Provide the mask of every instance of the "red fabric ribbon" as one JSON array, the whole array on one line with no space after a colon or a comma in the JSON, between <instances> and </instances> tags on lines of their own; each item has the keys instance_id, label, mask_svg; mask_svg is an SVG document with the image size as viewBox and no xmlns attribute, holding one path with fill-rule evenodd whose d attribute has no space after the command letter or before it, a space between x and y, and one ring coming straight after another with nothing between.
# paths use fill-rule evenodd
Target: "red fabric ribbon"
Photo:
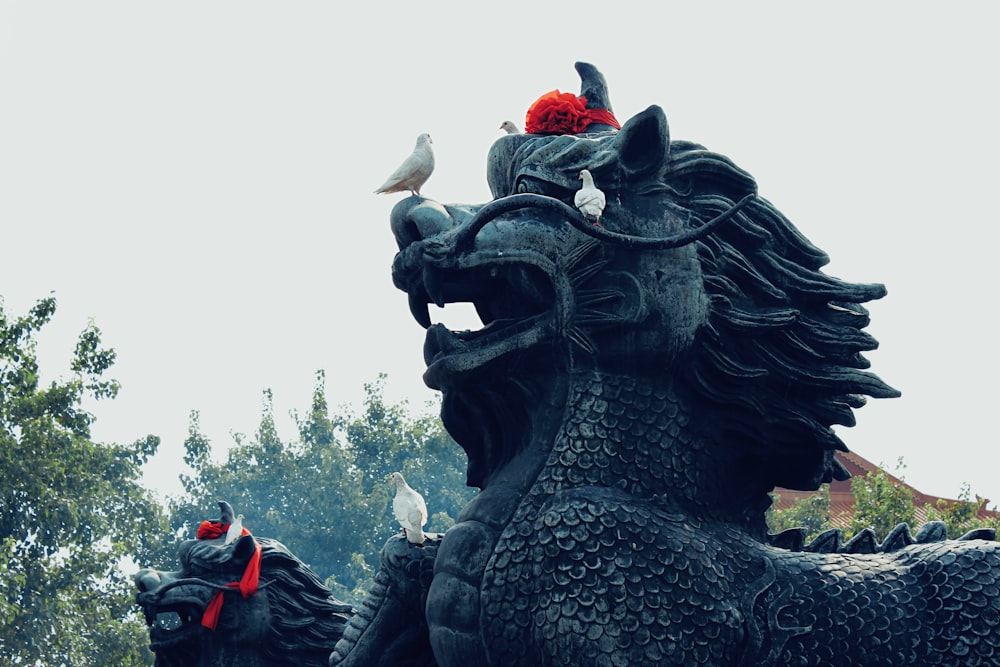
<instances>
[{"instance_id":1,"label":"red fabric ribbon","mask_svg":"<svg viewBox=\"0 0 1000 667\"><path fill-rule=\"evenodd\" d=\"M258 589L261 557L262 550L260 544L254 539L254 552L249 561L239 582L230 582L224 585L230 588L238 588L244 598L256 593ZM204 611L201 624L215 632L224 599L225 591L217 590ZM197 539L215 539L225 534L231 524L214 523L209 521L203 521L199 526L197 533ZM243 527L241 536L251 535L247 529Z\"/></svg>"},{"instance_id":2,"label":"red fabric ribbon","mask_svg":"<svg viewBox=\"0 0 1000 667\"><path fill-rule=\"evenodd\" d=\"M214 539L223 535L227 532L230 525L206 520L200 524L196 534L197 539L201 540Z\"/></svg>"},{"instance_id":3,"label":"red fabric ribbon","mask_svg":"<svg viewBox=\"0 0 1000 667\"><path fill-rule=\"evenodd\" d=\"M606 109L588 109L588 116L590 123L593 123L609 125L617 130L621 129L620 125L612 112Z\"/></svg>"}]
</instances>

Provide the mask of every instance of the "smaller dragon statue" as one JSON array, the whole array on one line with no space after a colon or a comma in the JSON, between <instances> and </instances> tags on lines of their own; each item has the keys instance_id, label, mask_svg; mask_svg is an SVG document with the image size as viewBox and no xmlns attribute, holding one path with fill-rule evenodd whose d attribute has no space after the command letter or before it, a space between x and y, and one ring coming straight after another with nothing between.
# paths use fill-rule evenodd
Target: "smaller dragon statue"
<instances>
[{"instance_id":1,"label":"smaller dragon statue","mask_svg":"<svg viewBox=\"0 0 1000 667\"><path fill-rule=\"evenodd\" d=\"M351 606L333 598L330 591L316 575L277 540L252 536L245 527L229 542L226 537L233 520L232 508L223 500L221 519L201 523L197 539L185 540L177 552L182 569L170 572L144 568L134 575L138 604L143 610L150 629L150 648L156 655L156 667L327 667L329 656L353 612Z\"/></svg>"}]
</instances>

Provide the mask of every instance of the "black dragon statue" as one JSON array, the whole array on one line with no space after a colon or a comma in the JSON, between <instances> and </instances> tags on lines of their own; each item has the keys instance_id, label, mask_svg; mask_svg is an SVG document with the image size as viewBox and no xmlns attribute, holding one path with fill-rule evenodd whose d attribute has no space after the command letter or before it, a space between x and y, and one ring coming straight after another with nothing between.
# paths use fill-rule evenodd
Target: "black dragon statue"
<instances>
[{"instance_id":1,"label":"black dragon statue","mask_svg":"<svg viewBox=\"0 0 1000 667\"><path fill-rule=\"evenodd\" d=\"M614 117L604 77L590 64L576 63L582 80L581 96L552 91L528 110L526 133L503 136L489 151L488 179L494 199L485 205L444 205L417 195L397 203L390 220L400 249L393 263L393 282L409 295L411 312L426 330L424 382L442 392L442 421L468 455L468 483L482 490L440 542L422 608L427 636L414 643L412 656L443 667L478 665L1000 665L1000 547L989 530L947 541L934 524L913 535L902 525L879 542L868 530L844 545L834 533L805 546L800 532L768 536L764 518L773 486L807 490L847 475L834 453L847 449L831 426L851 426L866 397L887 398L899 393L870 372L863 353L875 348L864 303L886 295L883 285L848 283L820 271L828 259L756 190L755 180L732 161L697 144L670 139L664 111L654 105L620 125ZM365 633L385 632L373 618L348 622L358 632L337 646L332 665L390 664L362 647ZM427 305L471 301L485 325L478 331L451 331L430 321ZM574 207L584 169L606 197L598 223Z\"/></svg>"},{"instance_id":2,"label":"black dragon statue","mask_svg":"<svg viewBox=\"0 0 1000 667\"><path fill-rule=\"evenodd\" d=\"M222 518L200 524L198 538L184 541L179 548L180 571L170 572L144 568L133 576L139 591L137 598L150 628L150 649L156 654L155 667L325 667L335 644L342 637L352 606L337 601L315 574L276 540L253 536L245 529L228 532L234 522L232 507L222 501Z\"/></svg>"},{"instance_id":3,"label":"black dragon statue","mask_svg":"<svg viewBox=\"0 0 1000 667\"><path fill-rule=\"evenodd\" d=\"M374 587L356 611L339 604L276 543L247 535L233 542L212 533L181 547L181 572L141 571L136 577L159 665L314 665L325 651L336 666L721 666L1000 665L1000 545L986 529L949 541L938 523L913 533L903 524L879 541L869 530L844 543L835 531L806 544L801 530L769 536L764 519L774 486L807 490L848 475L835 456L846 448L832 426L851 426L866 397L889 398L899 394L870 371L864 353L875 348L864 303L886 295L883 285L846 283L821 271L828 259L758 192L753 178L727 158L692 142L671 140L664 112L654 105L620 125L613 113L604 76L590 64L580 63L581 95L551 91L528 109L525 133L503 136L490 150L487 175L494 199L484 205L445 205L416 194L397 203L390 218L399 249L391 270L425 336L426 384L441 391L443 423L468 455L468 484L481 489L448 531L417 546L396 535L385 545ZM485 325L478 331L453 331L431 322L427 306L471 301ZM603 202L576 208L584 170L603 193ZM259 593L248 579L256 543L261 547ZM287 567L296 573L293 586L280 582Z\"/></svg>"}]
</instances>

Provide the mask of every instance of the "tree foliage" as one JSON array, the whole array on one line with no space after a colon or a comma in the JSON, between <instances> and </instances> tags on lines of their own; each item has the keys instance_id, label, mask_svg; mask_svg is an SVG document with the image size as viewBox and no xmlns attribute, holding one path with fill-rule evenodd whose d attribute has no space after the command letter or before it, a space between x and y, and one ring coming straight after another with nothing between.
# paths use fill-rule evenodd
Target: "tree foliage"
<instances>
[{"instance_id":1,"label":"tree foliage","mask_svg":"<svg viewBox=\"0 0 1000 667\"><path fill-rule=\"evenodd\" d=\"M146 629L133 605L134 587L121 568L123 558L148 559L166 534L166 519L158 502L140 485L141 467L158 447L158 439L150 435L129 445L103 445L90 441L90 428L94 417L81 406L84 398L114 398L119 384L102 376L116 360L113 350L101 348L100 331L91 324L80 335L71 361L70 376L41 387L36 348L36 333L51 320L57 306L53 297L40 300L25 316L9 319L0 304L0 507L0 656L13 665L90 665L98 655L102 664L129 665L152 664L152 655L145 647Z\"/></svg>"},{"instance_id":2,"label":"tree foliage","mask_svg":"<svg viewBox=\"0 0 1000 667\"><path fill-rule=\"evenodd\" d=\"M293 414L298 433L294 442L283 442L276 431L271 393L265 390L261 423L254 436L234 435L235 442L221 463L213 460L211 443L200 433L197 413L192 414L184 459L194 472L181 478L185 494L170 505L173 528L190 538L200 520L218 517L217 501L228 500L245 518L245 526L255 534L278 539L330 584L340 598L355 602L367 588L378 564L381 546L400 529L391 513L391 489L386 479L392 471L402 471L410 484L424 495L432 515L426 530L445 531L474 492L464 486L465 455L444 429L436 415L412 415L406 402L388 405L383 398L384 375L366 386L362 414L331 414L325 398L325 373L318 372L309 411Z\"/></svg>"},{"instance_id":3,"label":"tree foliage","mask_svg":"<svg viewBox=\"0 0 1000 667\"><path fill-rule=\"evenodd\" d=\"M884 538L898 523L905 523L915 530L918 514L912 491L902 481L901 473L898 482L883 470L850 479L854 499L854 513L842 530L846 540L866 528L872 528L878 538ZM801 527L806 529L807 541L836 526L838 517L831 515L829 485L824 484L817 493L807 498L798 500L792 506L782 509L769 509L767 515L768 530L773 534L792 528ZM985 519L979 515L988 500L973 495L968 485L964 485L958 499L954 501L939 499L934 506L927 505L922 508L925 522L940 521L946 525L948 538L955 539L974 529L985 528L1000 529L1000 517ZM898 473L905 469L904 460L899 458L896 469ZM780 498L780 494L773 494L775 505Z\"/></svg>"},{"instance_id":4,"label":"tree foliage","mask_svg":"<svg viewBox=\"0 0 1000 667\"><path fill-rule=\"evenodd\" d=\"M823 484L817 493L807 498L796 500L790 507L780 510L769 508L767 515L768 528L771 533L776 534L788 529L797 528L804 528L806 532L806 541L810 541L831 526L830 494L828 484ZM773 494L775 505L780 498L780 494Z\"/></svg>"},{"instance_id":5,"label":"tree foliage","mask_svg":"<svg viewBox=\"0 0 1000 667\"><path fill-rule=\"evenodd\" d=\"M1000 529L1000 517L996 517L989 521L983 521L979 516L988 500L972 494L970 485L964 484L956 501L950 502L940 498L934 506L928 507L927 516L928 520L942 521L947 529L947 533L950 538L958 538L972 530L980 528L987 528Z\"/></svg>"},{"instance_id":6,"label":"tree foliage","mask_svg":"<svg viewBox=\"0 0 1000 667\"><path fill-rule=\"evenodd\" d=\"M906 486L893 480L884 470L851 479L851 487L854 498L854 514L848 532L853 535L866 528L872 528L879 539L884 538L899 522L913 526L916 520L916 511L912 491ZM900 458L897 463L897 471L901 471L905 466Z\"/></svg>"}]
</instances>

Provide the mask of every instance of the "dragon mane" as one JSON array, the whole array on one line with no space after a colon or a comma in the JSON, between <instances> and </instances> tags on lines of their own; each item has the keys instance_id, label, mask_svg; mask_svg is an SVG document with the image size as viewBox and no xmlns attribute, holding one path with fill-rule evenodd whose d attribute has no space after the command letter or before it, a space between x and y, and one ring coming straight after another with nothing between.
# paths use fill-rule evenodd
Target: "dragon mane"
<instances>
[{"instance_id":1,"label":"dragon mane","mask_svg":"<svg viewBox=\"0 0 1000 667\"><path fill-rule=\"evenodd\" d=\"M700 401L714 407L712 420L750 485L766 493L774 486L815 490L821 483L850 476L834 457L834 450L848 451L831 425L855 425L853 410L865 404L865 395L883 399L900 393L866 370L870 364L861 353L877 348L878 342L863 330L869 323L868 312L861 304L887 294L882 284L854 284L826 275L820 270L828 261L827 255L808 241L770 202L758 196L712 233L695 242L709 301L709 320L696 339L685 383ZM509 136L495 143L488 161L488 179L495 198L532 189L531 180L571 193L577 186L576 172L588 167L606 191L628 189L654 197L678 219L706 221L720 216L757 187L753 177L726 157L693 142L671 140L663 169L650 169L638 176L628 171L648 166L636 155L622 156L613 132L577 136ZM643 235L670 232L646 228L622 232Z\"/></svg>"},{"instance_id":2,"label":"dragon mane","mask_svg":"<svg viewBox=\"0 0 1000 667\"><path fill-rule=\"evenodd\" d=\"M886 296L884 285L849 283L821 272L828 256L808 241L770 202L758 196L731 221L696 243L709 302L709 323L699 331L686 384L710 406L745 476L768 490L773 486L811 490L832 479L845 479L850 476L834 457L834 450L848 450L831 425L854 426L853 410L865 405L865 395L877 398L897 397L900 393L866 370L870 364L861 352L877 349L878 342L863 330L869 323L868 311L860 304ZM689 142L672 142L668 170L674 189L686 192L681 204L706 220L731 207L739 193L745 192L748 175L724 157Z\"/></svg>"},{"instance_id":3,"label":"dragon mane","mask_svg":"<svg viewBox=\"0 0 1000 667\"><path fill-rule=\"evenodd\" d=\"M261 594L267 594L270 608L271 625L262 652L271 664L298 667L312 663L305 659L305 654L318 663L325 664L333 646L341 636L352 609L350 605L338 602L321 580L281 543L273 539L256 537L257 542L261 545ZM205 569L221 565L231 557L231 549L221 549L208 541L193 541L185 558Z\"/></svg>"}]
</instances>

